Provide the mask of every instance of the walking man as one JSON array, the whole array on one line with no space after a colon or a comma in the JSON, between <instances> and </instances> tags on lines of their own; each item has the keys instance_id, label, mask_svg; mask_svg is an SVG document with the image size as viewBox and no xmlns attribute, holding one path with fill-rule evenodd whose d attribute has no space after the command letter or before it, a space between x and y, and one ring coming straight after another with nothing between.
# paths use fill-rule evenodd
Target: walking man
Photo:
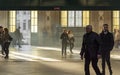
<instances>
[{"instance_id":1,"label":"walking man","mask_svg":"<svg viewBox=\"0 0 120 75\"><path fill-rule=\"evenodd\" d=\"M64 54L66 58L66 52L67 46L67 42L69 38L68 37L67 30L64 30L60 37L60 38L62 41L62 57Z\"/></svg>"},{"instance_id":2,"label":"walking man","mask_svg":"<svg viewBox=\"0 0 120 75\"><path fill-rule=\"evenodd\" d=\"M16 39L16 43L17 43L19 48L21 48L21 44L23 37L22 33L20 31L20 27L18 27L15 31L14 33L15 35L14 39L15 38Z\"/></svg>"},{"instance_id":3,"label":"walking man","mask_svg":"<svg viewBox=\"0 0 120 75\"><path fill-rule=\"evenodd\" d=\"M104 24L103 26L103 30L100 34L100 36L102 43L101 47L102 59L102 75L105 75L105 60L107 63L110 74L111 75L112 75L112 72L110 60L110 53L113 48L114 44L113 34L109 32L108 28L108 24Z\"/></svg>"},{"instance_id":4,"label":"walking man","mask_svg":"<svg viewBox=\"0 0 120 75\"><path fill-rule=\"evenodd\" d=\"M100 57L100 47L101 43L100 42L100 38L98 34L92 31L92 26L91 25L87 25L86 28L86 32L83 37L82 48L81 49L80 56L81 54L81 58L82 60L84 55L85 59L85 66L84 64L85 70L85 75L90 75L90 71L89 68L90 62L92 62L92 66L95 71L96 75L101 75L100 71L97 65L98 61L98 57Z\"/></svg>"}]
</instances>

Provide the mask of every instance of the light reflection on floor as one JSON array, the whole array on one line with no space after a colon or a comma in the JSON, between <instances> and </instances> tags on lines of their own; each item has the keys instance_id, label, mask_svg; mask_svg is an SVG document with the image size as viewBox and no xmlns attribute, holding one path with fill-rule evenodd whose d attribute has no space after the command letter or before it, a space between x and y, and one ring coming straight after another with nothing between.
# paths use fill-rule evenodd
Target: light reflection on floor
<instances>
[{"instance_id":1,"label":"light reflection on floor","mask_svg":"<svg viewBox=\"0 0 120 75\"><path fill-rule=\"evenodd\" d=\"M24 57L11 54L10 53L10 57L16 58L17 59L21 59L29 61L35 61L37 60L32 60L34 59Z\"/></svg>"},{"instance_id":2,"label":"light reflection on floor","mask_svg":"<svg viewBox=\"0 0 120 75\"><path fill-rule=\"evenodd\" d=\"M57 51L61 51L61 49L60 48L50 47L35 47L43 50L50 50ZM78 50L74 49L74 51L73 49L74 53L80 53L80 50Z\"/></svg>"},{"instance_id":3,"label":"light reflection on floor","mask_svg":"<svg viewBox=\"0 0 120 75\"><path fill-rule=\"evenodd\" d=\"M49 47L41 47L33 46L27 45L29 46L23 45L22 48L15 47L16 51L15 50L11 50L10 53L10 58L13 59L22 59L28 61L62 61L62 59L60 59L55 56L57 58L46 56L42 56L41 52L42 53L44 51L47 53L49 54L47 55L51 55L49 52L51 52L52 51L56 53L55 51L59 52L60 53L61 52L61 48ZM73 52L75 54L71 55L69 56L72 56L70 59L80 60L79 54L80 50L74 49ZM120 60L120 55L119 55L115 53L113 53L111 51L111 58L116 60ZM120 52L120 51L116 51L117 53ZM68 49L67 51L69 51ZM113 51L115 52L115 50ZM50 51L48 52L46 51Z\"/></svg>"},{"instance_id":4,"label":"light reflection on floor","mask_svg":"<svg viewBox=\"0 0 120 75\"><path fill-rule=\"evenodd\" d=\"M27 57L29 61L30 58L31 60L34 59L38 59L36 60L40 59L38 60L49 61L62 61L60 60L59 60L51 58L46 58L44 57L31 55L22 53L15 52L11 51L10 53L16 55L17 55L16 58L18 55L20 56L18 57L25 58Z\"/></svg>"}]
</instances>

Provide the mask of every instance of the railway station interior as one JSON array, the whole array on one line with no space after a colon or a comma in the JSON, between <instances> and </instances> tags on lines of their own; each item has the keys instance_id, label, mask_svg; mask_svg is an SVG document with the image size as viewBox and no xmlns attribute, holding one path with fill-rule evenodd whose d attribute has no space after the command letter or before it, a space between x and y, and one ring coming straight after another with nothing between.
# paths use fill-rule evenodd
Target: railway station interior
<instances>
[{"instance_id":1,"label":"railway station interior","mask_svg":"<svg viewBox=\"0 0 120 75\"><path fill-rule=\"evenodd\" d=\"M103 28L103 24L108 24L109 26L109 31L113 33L114 34L115 29L119 30L120 28L120 11L118 10L100 10L102 11L96 10L59 10L55 11L49 10L1 10L0 13L0 26L4 27L9 29L10 34L14 41L14 34L13 34L16 29L16 28L20 27L20 31L23 36L23 38L21 43L21 47L18 47L18 45L14 45L14 43L12 40L9 51L10 49L9 59L5 60L3 56L0 52L0 75L84 75L84 60L81 60L80 57L79 52L80 54L82 40L86 25L92 25L93 27L93 31L99 33L101 32ZM61 53L61 41L60 36L64 29L71 30L72 30L75 38L75 46L73 50L73 54L70 53L69 47L67 47L67 56L66 58L62 58ZM113 75L119 75L120 63L120 47L116 48L114 48L111 53L111 62L113 71ZM95 75L95 73L92 68L93 67L90 67L91 75ZM98 65L101 71L101 59L99 59L99 61ZM108 69L106 66L106 75L109 75Z\"/></svg>"}]
</instances>

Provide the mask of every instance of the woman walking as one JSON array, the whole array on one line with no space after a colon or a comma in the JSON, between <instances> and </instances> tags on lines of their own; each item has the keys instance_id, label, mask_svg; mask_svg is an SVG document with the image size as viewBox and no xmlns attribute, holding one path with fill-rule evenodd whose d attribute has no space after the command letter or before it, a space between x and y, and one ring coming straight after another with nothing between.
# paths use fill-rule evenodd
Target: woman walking
<instances>
[{"instance_id":1,"label":"woman walking","mask_svg":"<svg viewBox=\"0 0 120 75\"><path fill-rule=\"evenodd\" d=\"M74 36L71 30L70 31L69 29L68 34L69 39L70 51L72 55L73 53L72 49L74 48L74 40L75 42Z\"/></svg>"},{"instance_id":2,"label":"woman walking","mask_svg":"<svg viewBox=\"0 0 120 75\"><path fill-rule=\"evenodd\" d=\"M3 42L3 48L6 56L3 58L8 59L9 57L9 46L12 40L12 38L9 34L9 30L6 28L4 28L4 33L3 38L4 36L3 40L4 44Z\"/></svg>"}]
</instances>

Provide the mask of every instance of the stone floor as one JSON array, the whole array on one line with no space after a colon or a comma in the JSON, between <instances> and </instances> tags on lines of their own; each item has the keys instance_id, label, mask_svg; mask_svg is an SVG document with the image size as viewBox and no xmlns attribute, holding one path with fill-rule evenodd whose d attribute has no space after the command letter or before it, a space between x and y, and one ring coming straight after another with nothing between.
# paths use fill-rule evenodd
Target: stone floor
<instances>
[{"instance_id":1,"label":"stone floor","mask_svg":"<svg viewBox=\"0 0 120 75\"><path fill-rule=\"evenodd\" d=\"M70 54L68 49L67 53L67 57L66 58L62 58L61 55L60 48L44 47L27 46L22 46L22 48L14 47L16 48L11 47L10 50L10 58L7 60L4 59L4 56L0 55L0 75L84 75L84 59L83 62L80 58L79 54L79 50L73 49L74 54ZM118 49L114 49L111 53L111 61L112 63L113 75L119 75L120 71L119 72L120 66L120 54L119 56L120 50ZM91 75L95 75L95 73L92 68L90 68L91 74ZM100 59L98 64L101 71L101 59ZM109 75L107 67L106 68L106 75Z\"/></svg>"}]
</instances>

